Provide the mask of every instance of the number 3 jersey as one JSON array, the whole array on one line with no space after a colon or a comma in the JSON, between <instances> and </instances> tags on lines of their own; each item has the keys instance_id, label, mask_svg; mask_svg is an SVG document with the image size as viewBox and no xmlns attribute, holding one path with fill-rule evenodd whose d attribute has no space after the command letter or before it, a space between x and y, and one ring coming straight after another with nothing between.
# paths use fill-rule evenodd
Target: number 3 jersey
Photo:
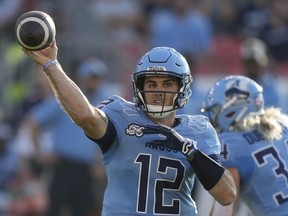
<instances>
[{"instance_id":1,"label":"number 3 jersey","mask_svg":"<svg viewBox=\"0 0 288 216\"><path fill-rule=\"evenodd\" d=\"M222 164L226 167L236 167L240 175L240 197L249 207L254 214L258 216L287 216L288 214L288 136L287 129L285 129L281 140L270 142L264 139L262 135L257 131L245 132L235 132L223 133L219 135L222 146L221 158Z\"/></svg>"},{"instance_id":2,"label":"number 3 jersey","mask_svg":"<svg viewBox=\"0 0 288 216\"><path fill-rule=\"evenodd\" d=\"M185 157L181 152L161 146L152 146L151 140L163 139L163 135L159 134L143 134L142 130L144 126L153 124L146 115L133 104L117 96L113 96L106 101L101 102L98 107L104 111L116 129L111 132L108 127L107 133L114 134L116 130L115 138L111 142L101 143L101 139L96 141L101 147L109 145L109 148L103 152L103 162L108 180L107 187L105 192L102 215L116 216L141 215L179 215L183 216L187 215L192 216L197 214L196 206L191 197L191 193L194 182L194 173L192 168ZM195 116L179 115L177 117L181 123L174 128L178 133L185 137L195 140L198 148L208 155L220 154L220 143L214 129L205 116Z\"/></svg>"}]
</instances>

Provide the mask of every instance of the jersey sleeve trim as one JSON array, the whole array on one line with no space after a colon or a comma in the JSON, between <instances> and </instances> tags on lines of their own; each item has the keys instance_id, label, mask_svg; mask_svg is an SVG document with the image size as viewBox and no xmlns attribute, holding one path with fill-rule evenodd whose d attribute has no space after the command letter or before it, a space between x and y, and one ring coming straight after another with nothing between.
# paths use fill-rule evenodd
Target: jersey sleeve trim
<instances>
[{"instance_id":1,"label":"jersey sleeve trim","mask_svg":"<svg viewBox=\"0 0 288 216\"><path fill-rule=\"evenodd\" d=\"M108 118L108 124L106 132L103 137L99 139L95 139L90 137L86 134L85 135L90 139L99 145L100 148L102 152L103 153L107 152L111 146L116 136L116 129L112 121Z\"/></svg>"}]
</instances>

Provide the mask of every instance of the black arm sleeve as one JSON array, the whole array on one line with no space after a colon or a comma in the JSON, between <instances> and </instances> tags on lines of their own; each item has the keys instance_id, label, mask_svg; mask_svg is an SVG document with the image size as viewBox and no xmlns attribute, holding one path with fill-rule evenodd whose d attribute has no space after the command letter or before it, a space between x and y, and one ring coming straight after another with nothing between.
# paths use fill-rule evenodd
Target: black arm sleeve
<instances>
[{"instance_id":1,"label":"black arm sleeve","mask_svg":"<svg viewBox=\"0 0 288 216\"><path fill-rule=\"evenodd\" d=\"M222 176L225 170L225 168L219 163L212 159L208 156L199 150L196 150L194 154L194 155L193 159L189 161L189 162L193 168L199 180L203 186L206 190L209 190L215 186L218 182Z\"/></svg>"}]
</instances>

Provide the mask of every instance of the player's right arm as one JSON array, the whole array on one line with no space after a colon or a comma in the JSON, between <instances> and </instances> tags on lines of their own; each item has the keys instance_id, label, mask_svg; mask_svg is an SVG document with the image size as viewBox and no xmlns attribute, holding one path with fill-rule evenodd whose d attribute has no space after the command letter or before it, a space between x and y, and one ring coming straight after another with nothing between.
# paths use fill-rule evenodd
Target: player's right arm
<instances>
[{"instance_id":1,"label":"player's right arm","mask_svg":"<svg viewBox=\"0 0 288 216\"><path fill-rule=\"evenodd\" d=\"M63 109L69 115L73 121L83 129L88 136L92 138L97 139L101 138L105 134L108 124L108 120L106 114L102 111L94 107L90 104L88 100L79 88L67 75L64 71L59 63L51 65L45 72L51 87L55 96ZM40 65L44 65L54 60L57 60L57 55L58 49L54 41L50 48L44 50L38 51L32 51L24 50L25 53L36 63Z\"/></svg>"}]
</instances>

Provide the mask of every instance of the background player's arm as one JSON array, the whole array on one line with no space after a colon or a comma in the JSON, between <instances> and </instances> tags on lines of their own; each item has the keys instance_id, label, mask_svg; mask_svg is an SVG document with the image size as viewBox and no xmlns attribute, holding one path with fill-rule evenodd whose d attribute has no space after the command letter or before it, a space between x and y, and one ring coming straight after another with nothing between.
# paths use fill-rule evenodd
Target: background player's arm
<instances>
[{"instance_id":1,"label":"background player's arm","mask_svg":"<svg viewBox=\"0 0 288 216\"><path fill-rule=\"evenodd\" d=\"M80 126L84 130L86 134L92 138L97 139L101 138L104 135L107 128L108 121L106 115L100 110L92 106L76 84L68 77L60 65L58 64L54 64L47 69L45 73L49 81L51 87L55 96L62 107L76 124ZM57 55L58 49L55 41L50 47L44 50L38 51L31 51L23 50L32 60L40 65L43 65L52 60L57 60Z\"/></svg>"}]
</instances>

